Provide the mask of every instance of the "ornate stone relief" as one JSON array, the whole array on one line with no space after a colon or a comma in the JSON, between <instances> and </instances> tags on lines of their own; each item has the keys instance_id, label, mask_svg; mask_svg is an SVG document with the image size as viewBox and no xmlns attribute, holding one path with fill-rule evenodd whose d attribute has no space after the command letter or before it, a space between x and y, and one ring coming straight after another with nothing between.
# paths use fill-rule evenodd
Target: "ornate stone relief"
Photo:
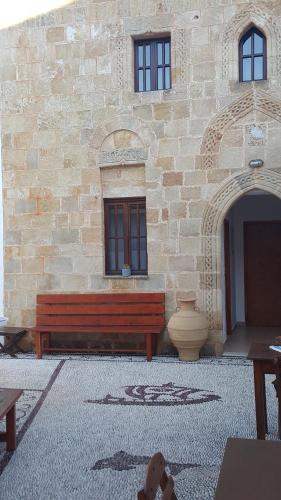
<instances>
[{"instance_id":1,"label":"ornate stone relief","mask_svg":"<svg viewBox=\"0 0 281 500\"><path fill-rule=\"evenodd\" d=\"M127 78L127 60L128 56L127 51L127 37L120 35L112 40L111 48L115 53L114 66L115 84L115 88L119 89L126 88L128 83Z\"/></svg>"},{"instance_id":2,"label":"ornate stone relief","mask_svg":"<svg viewBox=\"0 0 281 500\"><path fill-rule=\"evenodd\" d=\"M251 124L251 125L246 126L246 134L247 144L251 146L262 146L265 144L266 140L266 126L262 125Z\"/></svg>"},{"instance_id":3,"label":"ornate stone relief","mask_svg":"<svg viewBox=\"0 0 281 500\"><path fill-rule=\"evenodd\" d=\"M238 120L253 110L258 110L280 122L281 122L281 101L262 91L251 90L247 92L240 98L225 108L212 119L204 134L201 147L201 168L206 169L214 167L216 160L216 155L219 149L220 142L223 136L225 130Z\"/></svg>"},{"instance_id":4,"label":"ornate stone relief","mask_svg":"<svg viewBox=\"0 0 281 500\"><path fill-rule=\"evenodd\" d=\"M275 70L279 75L281 72L281 30L278 22L274 17L267 9L265 5L260 4L258 5L254 2L252 2L234 16L227 25L224 32L222 42L222 79L230 79L230 68L233 63L232 56L232 51L233 43L237 47L237 43L240 35L244 28L251 23L253 23L262 28L266 28L268 32L272 34L272 45L276 59L276 66Z\"/></svg>"},{"instance_id":5,"label":"ornate stone relief","mask_svg":"<svg viewBox=\"0 0 281 500\"><path fill-rule=\"evenodd\" d=\"M131 148L129 149L116 149L109 151L104 151L99 153L98 158L98 162L99 166L105 165L120 164L126 164L132 162L137 163L144 162L147 158L147 150L143 148Z\"/></svg>"},{"instance_id":6,"label":"ornate stone relief","mask_svg":"<svg viewBox=\"0 0 281 500\"><path fill-rule=\"evenodd\" d=\"M225 215L234 202L245 193L253 189L260 189L268 192L276 196L281 199L281 174L267 169L249 171L234 176L227 180L209 203L204 214L202 226L202 234L204 271L201 286L203 290L204 302L204 309L207 315L210 330L222 330L220 298L221 280L221 228Z\"/></svg>"},{"instance_id":7,"label":"ornate stone relief","mask_svg":"<svg viewBox=\"0 0 281 500\"><path fill-rule=\"evenodd\" d=\"M179 29L175 31L175 47L176 69L176 83L181 84L186 84L186 56L187 52L186 33L185 29Z\"/></svg>"}]
</instances>

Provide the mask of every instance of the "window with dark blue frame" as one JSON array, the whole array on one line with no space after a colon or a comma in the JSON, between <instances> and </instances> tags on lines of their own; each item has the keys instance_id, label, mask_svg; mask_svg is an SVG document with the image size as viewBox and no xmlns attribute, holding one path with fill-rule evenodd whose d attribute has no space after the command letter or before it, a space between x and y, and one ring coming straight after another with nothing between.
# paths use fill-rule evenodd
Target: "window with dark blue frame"
<instances>
[{"instance_id":1,"label":"window with dark blue frame","mask_svg":"<svg viewBox=\"0 0 281 500\"><path fill-rule=\"evenodd\" d=\"M146 207L145 198L122 198L118 199L104 199L105 229L105 270L107 275L121 275L123 265L129 263L132 275L143 275L147 274L147 243L146 220Z\"/></svg>"},{"instance_id":2,"label":"window with dark blue frame","mask_svg":"<svg viewBox=\"0 0 281 500\"><path fill-rule=\"evenodd\" d=\"M241 39L239 45L239 63L240 81L243 82L266 80L267 76L266 44L266 38L262 32L254 27L245 33L245 34Z\"/></svg>"},{"instance_id":3,"label":"window with dark blue frame","mask_svg":"<svg viewBox=\"0 0 281 500\"><path fill-rule=\"evenodd\" d=\"M170 89L171 87L171 43L170 38L161 38L152 40L150 39L135 41L135 91L139 92Z\"/></svg>"}]
</instances>

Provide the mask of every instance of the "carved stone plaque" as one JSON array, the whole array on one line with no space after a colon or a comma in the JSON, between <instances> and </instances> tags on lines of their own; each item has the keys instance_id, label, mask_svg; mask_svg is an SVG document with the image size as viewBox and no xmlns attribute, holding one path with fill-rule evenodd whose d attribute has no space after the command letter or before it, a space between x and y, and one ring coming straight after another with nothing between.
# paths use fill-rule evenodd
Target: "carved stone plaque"
<instances>
[{"instance_id":1,"label":"carved stone plaque","mask_svg":"<svg viewBox=\"0 0 281 500\"><path fill-rule=\"evenodd\" d=\"M128 149L117 149L108 151L100 152L98 156L98 163L100 166L104 166L112 164L124 164L132 162L137 163L145 161L147 158L147 151L142 148L132 148Z\"/></svg>"}]
</instances>

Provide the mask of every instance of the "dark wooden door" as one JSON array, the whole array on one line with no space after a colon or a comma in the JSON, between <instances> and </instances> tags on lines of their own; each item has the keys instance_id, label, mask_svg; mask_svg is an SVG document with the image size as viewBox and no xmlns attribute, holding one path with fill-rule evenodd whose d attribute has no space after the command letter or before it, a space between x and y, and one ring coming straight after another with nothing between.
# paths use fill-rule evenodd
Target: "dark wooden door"
<instances>
[{"instance_id":1,"label":"dark wooden door","mask_svg":"<svg viewBox=\"0 0 281 500\"><path fill-rule=\"evenodd\" d=\"M269 222L244 222L244 253L245 275L245 296L246 324L250 326L281 326L281 221L271 221Z\"/></svg>"},{"instance_id":2,"label":"dark wooden door","mask_svg":"<svg viewBox=\"0 0 281 500\"><path fill-rule=\"evenodd\" d=\"M232 327L231 304L231 273L230 240L230 229L228 220L224 220L224 259L225 267L224 265L225 271L225 299L226 321L226 325L227 335L232 335Z\"/></svg>"}]
</instances>

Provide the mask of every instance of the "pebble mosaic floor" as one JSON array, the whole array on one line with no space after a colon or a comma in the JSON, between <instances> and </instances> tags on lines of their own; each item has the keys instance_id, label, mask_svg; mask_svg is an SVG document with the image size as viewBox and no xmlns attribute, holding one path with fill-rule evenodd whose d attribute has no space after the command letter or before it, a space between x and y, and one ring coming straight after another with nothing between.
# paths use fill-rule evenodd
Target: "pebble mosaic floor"
<instances>
[{"instance_id":1,"label":"pebble mosaic floor","mask_svg":"<svg viewBox=\"0 0 281 500\"><path fill-rule=\"evenodd\" d=\"M0 498L4 500L32 499L129 500L136 498L136 493L142 486L149 457L159 449L164 455L175 480L177 497L184 500L213 500L217 478L227 436L255 438L255 422L252 364L241 357L204 358L194 363L179 362L176 358L155 358L150 364L140 357L77 356L49 356L39 362L30 354L14 360L0 356L0 387L23 387L24 393L17 406L18 448L13 454L5 452L4 445L0 443ZM267 381L270 439L277 439L277 408L274 391L271 382L272 376Z\"/></svg>"}]
</instances>

